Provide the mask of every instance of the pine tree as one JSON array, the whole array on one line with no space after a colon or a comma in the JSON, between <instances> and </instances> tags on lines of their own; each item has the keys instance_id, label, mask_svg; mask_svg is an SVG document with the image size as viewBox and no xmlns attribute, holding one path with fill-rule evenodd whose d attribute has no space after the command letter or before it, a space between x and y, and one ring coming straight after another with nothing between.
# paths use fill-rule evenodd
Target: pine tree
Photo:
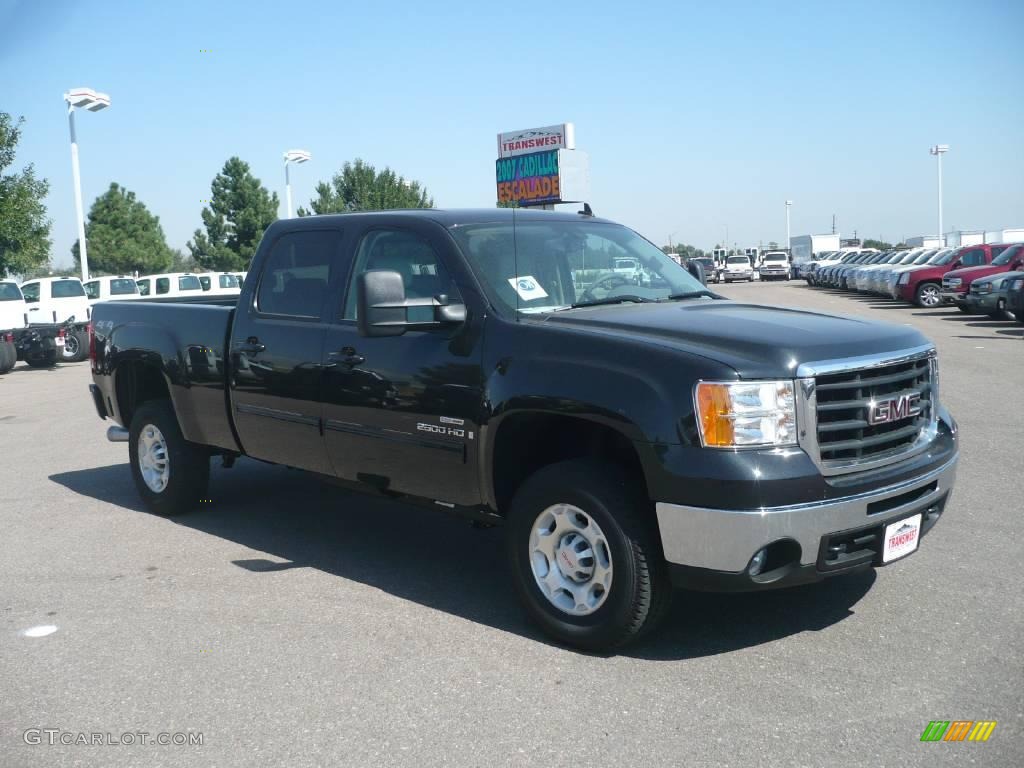
<instances>
[{"instance_id":1,"label":"pine tree","mask_svg":"<svg viewBox=\"0 0 1024 768\"><path fill-rule=\"evenodd\" d=\"M172 262L172 252L168 246L158 217L152 214L134 193L112 182L109 189L95 200L90 209L86 226L86 238L88 246L88 259L90 272L100 274L127 274L137 270L141 275L166 271ZM80 263L79 243L76 239L71 250L76 265Z\"/></svg>"}]
</instances>

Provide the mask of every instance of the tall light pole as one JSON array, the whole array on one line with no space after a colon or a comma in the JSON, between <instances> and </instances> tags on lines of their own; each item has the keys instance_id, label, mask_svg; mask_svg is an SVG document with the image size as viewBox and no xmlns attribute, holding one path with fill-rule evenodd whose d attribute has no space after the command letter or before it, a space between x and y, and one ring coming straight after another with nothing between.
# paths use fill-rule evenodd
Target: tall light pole
<instances>
[{"instance_id":1,"label":"tall light pole","mask_svg":"<svg viewBox=\"0 0 1024 768\"><path fill-rule=\"evenodd\" d=\"M790 226L790 211L793 201L789 200L785 200L786 222L786 239L785 248L788 250L790 246L791 233Z\"/></svg>"},{"instance_id":2,"label":"tall light pole","mask_svg":"<svg viewBox=\"0 0 1024 768\"><path fill-rule=\"evenodd\" d=\"M293 218L292 203L292 195L290 182L289 167L290 163L301 164L311 160L311 153L304 150L292 149L284 153L284 159L286 183L286 202L287 218Z\"/></svg>"},{"instance_id":3,"label":"tall light pole","mask_svg":"<svg viewBox=\"0 0 1024 768\"><path fill-rule=\"evenodd\" d=\"M74 109L78 106L94 113L110 106L110 96L87 88L75 88L64 93L63 97L68 106L68 116L74 189L77 220L80 261L82 281L88 280L88 268L87 249L80 177L78 150L74 118Z\"/></svg>"},{"instance_id":4,"label":"tall light pole","mask_svg":"<svg viewBox=\"0 0 1024 768\"><path fill-rule=\"evenodd\" d=\"M943 144L938 144L930 147L929 152L937 158L938 181L938 238L944 246L943 214L942 170L942 155L950 150L949 145Z\"/></svg>"}]
</instances>

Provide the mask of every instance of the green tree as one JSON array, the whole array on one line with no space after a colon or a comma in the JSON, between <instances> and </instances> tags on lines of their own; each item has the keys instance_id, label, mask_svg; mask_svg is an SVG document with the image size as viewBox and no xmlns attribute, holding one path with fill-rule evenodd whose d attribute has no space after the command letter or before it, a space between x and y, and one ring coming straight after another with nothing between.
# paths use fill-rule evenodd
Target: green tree
<instances>
[{"instance_id":1,"label":"green tree","mask_svg":"<svg viewBox=\"0 0 1024 768\"><path fill-rule=\"evenodd\" d=\"M270 193L251 172L248 164L237 157L231 157L211 183L211 205L202 209L202 218L206 231L196 230L192 240L187 243L192 259L202 268L223 271L234 271L246 269L265 230L277 217L279 202L276 193Z\"/></svg>"},{"instance_id":2,"label":"green tree","mask_svg":"<svg viewBox=\"0 0 1024 768\"><path fill-rule=\"evenodd\" d=\"M51 245L49 221L43 200L48 192L49 184L45 179L36 179L33 164L26 165L20 172L5 174L5 170L13 164L24 118L15 121L10 114L0 111L0 276L10 273L22 274L47 264Z\"/></svg>"},{"instance_id":3,"label":"green tree","mask_svg":"<svg viewBox=\"0 0 1024 768\"><path fill-rule=\"evenodd\" d=\"M323 214L353 211L365 211L407 208L433 208L434 202L420 182L405 179L386 166L380 173L372 166L357 158L353 163L346 162L341 172L334 175L330 183L321 182L316 186L317 198L310 202L312 213ZM310 215L310 211L299 207L298 216Z\"/></svg>"},{"instance_id":4,"label":"green tree","mask_svg":"<svg viewBox=\"0 0 1024 768\"><path fill-rule=\"evenodd\" d=\"M166 271L172 262L172 252L168 246L158 217L152 214L134 193L112 182L108 190L94 201L90 209L85 229L88 246L89 272L99 274L126 274L136 270L143 274ZM80 264L79 242L77 238L71 249L75 265Z\"/></svg>"},{"instance_id":5,"label":"green tree","mask_svg":"<svg viewBox=\"0 0 1024 768\"><path fill-rule=\"evenodd\" d=\"M863 248L874 248L878 250L891 250L894 246L886 241L871 239L867 239L863 241Z\"/></svg>"},{"instance_id":6,"label":"green tree","mask_svg":"<svg viewBox=\"0 0 1024 768\"><path fill-rule=\"evenodd\" d=\"M185 255L179 248L171 250L172 258L169 271L174 272L187 272L198 271L196 262L191 255Z\"/></svg>"}]
</instances>

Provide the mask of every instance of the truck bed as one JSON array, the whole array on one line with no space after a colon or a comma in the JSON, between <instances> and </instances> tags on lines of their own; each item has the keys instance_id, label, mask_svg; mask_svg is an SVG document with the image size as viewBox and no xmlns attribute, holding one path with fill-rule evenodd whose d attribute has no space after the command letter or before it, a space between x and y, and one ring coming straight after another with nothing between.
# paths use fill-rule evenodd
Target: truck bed
<instances>
[{"instance_id":1,"label":"truck bed","mask_svg":"<svg viewBox=\"0 0 1024 768\"><path fill-rule=\"evenodd\" d=\"M93 309L92 322L96 338L96 359L94 369L101 384L103 401L110 416L127 427L129 420L121 412L131 408L131 404L119 402L118 377L132 375L133 366L121 366L126 361L150 362L162 371L184 435L190 441L235 451L238 447L230 420L226 357L236 296L215 296L172 300L160 299L97 303Z\"/></svg>"}]
</instances>

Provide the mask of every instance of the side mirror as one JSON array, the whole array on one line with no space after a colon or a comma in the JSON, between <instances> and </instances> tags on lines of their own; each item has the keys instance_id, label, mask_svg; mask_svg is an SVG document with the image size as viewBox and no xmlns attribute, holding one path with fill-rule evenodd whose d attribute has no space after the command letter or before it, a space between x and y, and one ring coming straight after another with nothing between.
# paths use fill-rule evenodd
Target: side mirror
<instances>
[{"instance_id":1,"label":"side mirror","mask_svg":"<svg viewBox=\"0 0 1024 768\"><path fill-rule=\"evenodd\" d=\"M398 336L411 329L422 330L466 322L466 305L448 303L447 296L443 295L435 298L407 299L401 274L392 270L371 270L357 276L357 327L360 335L372 337ZM410 322L408 318L408 308L425 306L433 308L433 320L425 322Z\"/></svg>"},{"instance_id":2,"label":"side mirror","mask_svg":"<svg viewBox=\"0 0 1024 768\"><path fill-rule=\"evenodd\" d=\"M707 282L704 266L700 262L694 261L689 261L687 264L687 269L694 278L698 280L701 284L706 286Z\"/></svg>"}]
</instances>

